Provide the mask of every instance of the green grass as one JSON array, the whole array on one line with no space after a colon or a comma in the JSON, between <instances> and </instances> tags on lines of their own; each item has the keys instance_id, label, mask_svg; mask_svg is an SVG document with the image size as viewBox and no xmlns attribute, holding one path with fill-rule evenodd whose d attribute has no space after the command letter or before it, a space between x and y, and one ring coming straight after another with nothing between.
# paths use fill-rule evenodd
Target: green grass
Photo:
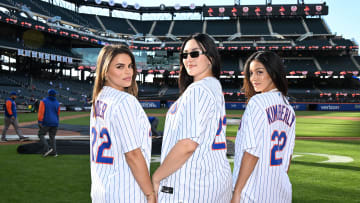
<instances>
[{"instance_id":1,"label":"green grass","mask_svg":"<svg viewBox=\"0 0 360 203\"><path fill-rule=\"evenodd\" d=\"M88 155L61 155L57 158L49 157L44 159L39 155L21 155L16 152L16 145L0 145L0 190L1 202L90 202L90 168ZM292 163L289 175L293 186L293 202L360 202L360 190L358 186L360 179L360 141L310 141L296 140L295 153L319 153L352 157L355 161L351 163L318 163L327 159L323 157L308 155L295 158ZM297 118L297 136L359 136L359 130L360 126L358 121L353 121L334 119L319 119ZM343 116L354 117L360 116L360 113L350 112L295 112L301 115ZM84 125L89 125L89 116L65 120L60 123ZM20 121L27 121L36 120L36 114L19 114ZM236 136L238 126L227 125L227 136ZM63 112L60 116L76 115L80 113L89 114L88 112ZM159 116L159 130L163 130L165 116ZM145 110L149 113L166 113L166 109ZM152 162L150 170L152 174L160 164ZM227 114L242 114L242 111L231 111Z\"/></svg>"},{"instance_id":2,"label":"green grass","mask_svg":"<svg viewBox=\"0 0 360 203\"><path fill-rule=\"evenodd\" d=\"M81 117L80 118L68 119L60 121L60 124L64 124L79 125L84 125L89 126L90 124L90 112L89 114L88 112L89 116Z\"/></svg>"},{"instance_id":3,"label":"green grass","mask_svg":"<svg viewBox=\"0 0 360 203\"><path fill-rule=\"evenodd\" d=\"M303 118L297 118L296 127L296 136L301 137L324 137L322 136L331 137L360 137L360 122L358 121L345 120L335 119L325 119ZM309 111L311 112L303 111L298 111L295 113L299 116L322 116L345 117L360 117L360 112L327 112ZM165 121L165 115L168 109L146 109L145 111L147 114L158 113L164 114L164 116L158 116L159 120L158 130L163 132ZM91 119L87 116L83 117L74 119L69 119L59 122L63 124L84 125L89 125ZM37 118L37 114L33 113L27 113L25 114L20 114L19 116L20 122L29 121L35 121ZM233 137L237 135L238 125L227 125L227 137ZM66 116L82 114L89 114L89 112L62 112L60 116ZM227 114L237 115L241 115L244 111L236 110L228 110ZM0 124L3 125L3 119L0 119Z\"/></svg>"},{"instance_id":4,"label":"green grass","mask_svg":"<svg viewBox=\"0 0 360 203\"><path fill-rule=\"evenodd\" d=\"M323 111L295 111L296 116L329 116L346 117L360 117L360 112L341 112Z\"/></svg>"},{"instance_id":5,"label":"green grass","mask_svg":"<svg viewBox=\"0 0 360 203\"><path fill-rule=\"evenodd\" d=\"M38 114L36 113L18 113L18 119L19 123L24 122L37 121L38 117L37 119ZM59 117L68 116L83 114L89 114L89 112L61 112ZM4 116L2 113L0 121L0 125L4 125L4 120L3 116Z\"/></svg>"},{"instance_id":6,"label":"green grass","mask_svg":"<svg viewBox=\"0 0 360 203\"><path fill-rule=\"evenodd\" d=\"M1 202L10 202L14 203L31 202L90 202L90 176L89 155L61 155L56 158L53 157L43 158L39 155L21 155L16 153L16 145L0 145L0 190ZM326 160L326 158L315 156L305 155L301 157L296 157L292 162L289 174L293 187L293 202L358 202L360 199L360 187L357 186L360 181L360 141L309 141L297 140L296 143L294 153L321 153L326 154L348 156L353 158L355 162L349 163L318 163ZM159 165L159 163L151 163L151 175Z\"/></svg>"},{"instance_id":7,"label":"green grass","mask_svg":"<svg viewBox=\"0 0 360 203\"><path fill-rule=\"evenodd\" d=\"M52 157L44 158L37 154L33 155L21 155L16 152L16 145L0 145L0 202L10 202L14 203L33 202L78 202L90 202L90 175L89 156L85 155L61 155L56 158Z\"/></svg>"},{"instance_id":8,"label":"green grass","mask_svg":"<svg viewBox=\"0 0 360 203\"><path fill-rule=\"evenodd\" d=\"M317 137L321 137L325 136L330 137L360 137L360 122L358 121L345 120L329 119L317 119L301 118L297 118L296 125L296 136L301 137L301 136L310 137L314 136Z\"/></svg>"},{"instance_id":9,"label":"green grass","mask_svg":"<svg viewBox=\"0 0 360 203\"><path fill-rule=\"evenodd\" d=\"M360 202L360 189L359 185L360 181L360 141L307 141L297 140L295 146L294 154L306 152L311 153L322 153L326 154L348 156L353 158L355 162L347 163L318 163L326 160L326 158L306 155L302 157L296 157L292 162L289 174L293 187L293 202Z\"/></svg>"}]
</instances>

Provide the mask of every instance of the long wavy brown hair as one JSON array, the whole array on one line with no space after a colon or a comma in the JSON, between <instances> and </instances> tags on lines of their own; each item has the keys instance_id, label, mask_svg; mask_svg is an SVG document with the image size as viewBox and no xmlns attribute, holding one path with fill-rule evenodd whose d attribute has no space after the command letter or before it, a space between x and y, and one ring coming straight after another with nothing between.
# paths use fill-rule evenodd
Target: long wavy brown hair
<instances>
[{"instance_id":1,"label":"long wavy brown hair","mask_svg":"<svg viewBox=\"0 0 360 203\"><path fill-rule=\"evenodd\" d=\"M251 62L253 61L257 61L263 64L266 70L276 87L282 94L284 96L286 96L288 91L288 83L286 77L286 73L285 68L280 58L276 53L268 51L259 51L254 53L247 59L247 60L244 67L244 72L245 76L243 85L242 89L245 91L245 95L247 99L247 103L249 101L251 97L257 94L250 80L250 70L249 72Z\"/></svg>"},{"instance_id":2,"label":"long wavy brown hair","mask_svg":"<svg viewBox=\"0 0 360 203\"><path fill-rule=\"evenodd\" d=\"M102 48L98 56L96 70L96 75L94 83L92 99L92 103L94 104L97 97L100 92L104 86L105 82L105 76L109 69L109 67L113 59L114 58L119 54L127 54L131 59L131 61L133 65L133 73L131 85L130 87L125 88L125 92L126 92L135 96L137 96L138 92L138 89L136 81L137 71L135 60L135 58L131 51L127 46L123 45L107 45Z\"/></svg>"}]
</instances>

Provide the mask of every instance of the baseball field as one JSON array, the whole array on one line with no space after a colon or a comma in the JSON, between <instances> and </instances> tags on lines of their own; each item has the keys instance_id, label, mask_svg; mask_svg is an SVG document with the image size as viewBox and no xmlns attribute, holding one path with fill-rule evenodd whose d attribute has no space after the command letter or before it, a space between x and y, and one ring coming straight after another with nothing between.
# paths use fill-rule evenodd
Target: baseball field
<instances>
[{"instance_id":1,"label":"baseball field","mask_svg":"<svg viewBox=\"0 0 360 203\"><path fill-rule=\"evenodd\" d=\"M360 112L315 112L309 111L305 112L297 111L296 134L297 138L292 163L289 174L293 187L293 202L360 202ZM0 144L0 202L90 202L90 168L88 155L61 155L57 157L42 158L39 154L29 155L17 154L16 149L20 143L15 144ZM89 125L88 112L65 112L60 115L63 117L62 124L81 125ZM156 115L160 119L159 130L162 130L165 118L166 109L147 110L148 115ZM32 113L18 115L20 123L36 121L36 114ZM227 135L229 139L234 139L238 126L227 125ZM241 118L243 111L227 111L228 118ZM159 166L158 158L154 157L151 166L151 173ZM0 118L0 125L3 125L3 118ZM83 114L77 118L71 116ZM232 157L228 158L232 164Z\"/></svg>"}]
</instances>

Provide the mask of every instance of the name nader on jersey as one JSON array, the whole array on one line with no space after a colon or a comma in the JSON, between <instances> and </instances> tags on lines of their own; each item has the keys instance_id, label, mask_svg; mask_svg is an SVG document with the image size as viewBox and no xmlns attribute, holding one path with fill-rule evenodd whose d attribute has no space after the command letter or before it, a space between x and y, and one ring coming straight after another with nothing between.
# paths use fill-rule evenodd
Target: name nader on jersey
<instances>
[{"instance_id":1,"label":"name nader on jersey","mask_svg":"<svg viewBox=\"0 0 360 203\"><path fill-rule=\"evenodd\" d=\"M99 117L103 119L104 119L104 115L107 107L107 104L104 102L100 100L97 100L94 106L94 112L93 116L95 117Z\"/></svg>"},{"instance_id":2,"label":"name nader on jersey","mask_svg":"<svg viewBox=\"0 0 360 203\"><path fill-rule=\"evenodd\" d=\"M276 121L282 121L287 125L290 127L291 127L295 120L295 115L286 105L278 104L279 105L274 105L267 108L266 111L268 119L269 124L271 124L275 122Z\"/></svg>"}]
</instances>

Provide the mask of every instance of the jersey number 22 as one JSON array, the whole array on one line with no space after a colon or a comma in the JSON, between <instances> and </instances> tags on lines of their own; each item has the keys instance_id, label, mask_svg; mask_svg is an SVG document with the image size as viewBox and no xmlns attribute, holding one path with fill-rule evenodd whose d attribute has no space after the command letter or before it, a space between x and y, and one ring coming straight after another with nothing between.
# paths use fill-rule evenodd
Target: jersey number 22
<instances>
[{"instance_id":1,"label":"jersey number 22","mask_svg":"<svg viewBox=\"0 0 360 203\"><path fill-rule=\"evenodd\" d=\"M96 127L92 127L92 132L91 132L93 136L92 146L92 152L91 156L92 161L95 161L95 156L96 158L96 163L103 164L113 164L114 157L108 157L103 155L104 151L110 149L111 147L111 141L108 130L106 128L102 128L99 135L99 139L104 139L104 140L98 148L98 149L94 151L94 145L97 139L97 132L95 128ZM95 151L95 155L94 153Z\"/></svg>"},{"instance_id":2,"label":"jersey number 22","mask_svg":"<svg viewBox=\"0 0 360 203\"><path fill-rule=\"evenodd\" d=\"M279 134L280 133L276 130L275 130L272 135L271 138L272 141L276 141L276 137L278 141L276 144L274 144L271 150L271 153L270 166L278 166L282 164L282 158L276 158L276 152L281 152L285 146L286 145L287 137L286 133L283 131ZM282 140L282 144L281 142Z\"/></svg>"}]
</instances>

